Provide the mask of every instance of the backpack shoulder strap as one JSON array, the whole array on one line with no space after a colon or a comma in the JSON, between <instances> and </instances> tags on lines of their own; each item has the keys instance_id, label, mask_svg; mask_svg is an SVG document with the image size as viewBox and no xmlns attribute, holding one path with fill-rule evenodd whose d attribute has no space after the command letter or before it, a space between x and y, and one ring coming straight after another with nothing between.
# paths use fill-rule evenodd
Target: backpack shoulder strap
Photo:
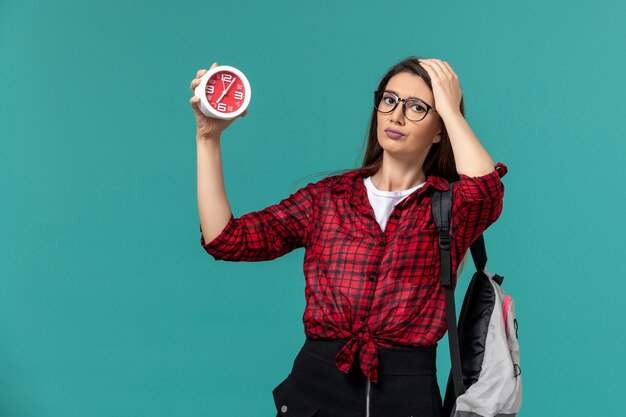
<instances>
[{"instance_id":1,"label":"backpack shoulder strap","mask_svg":"<svg viewBox=\"0 0 626 417\"><path fill-rule=\"evenodd\" d=\"M445 191L435 190L432 199L432 208L433 216L439 232L439 244L441 251L441 279L442 285L447 286L451 285L451 270L450 253L451 237L449 233L450 227L451 212L452 206L452 191L453 187L456 182L451 182L449 190Z\"/></svg>"},{"instance_id":2,"label":"backpack shoulder strap","mask_svg":"<svg viewBox=\"0 0 626 417\"><path fill-rule=\"evenodd\" d=\"M432 199L432 211L439 234L440 258L441 262L440 269L441 273L440 278L444 290L446 301L446 309L451 360L451 370L453 378L456 397L462 395L465 391L465 386L463 381L456 316L454 296L454 289L451 281L451 259L450 255L451 237L449 233L452 204L452 190L456 182L451 182L448 191L435 190Z\"/></svg>"},{"instance_id":3,"label":"backpack shoulder strap","mask_svg":"<svg viewBox=\"0 0 626 417\"><path fill-rule=\"evenodd\" d=\"M450 188L446 191L435 190L433 197L433 202L432 207L434 219L440 234L440 246L442 242L447 246L448 240L451 244L451 238L449 234L452 203L452 189L458 181L449 182ZM472 258L477 271L481 271L486 272L485 269L487 261L487 255L485 247L483 233L470 245ZM447 279L448 271L442 271L445 275L442 274L442 285L451 285L451 278ZM442 257L442 268L444 261Z\"/></svg>"}]
</instances>

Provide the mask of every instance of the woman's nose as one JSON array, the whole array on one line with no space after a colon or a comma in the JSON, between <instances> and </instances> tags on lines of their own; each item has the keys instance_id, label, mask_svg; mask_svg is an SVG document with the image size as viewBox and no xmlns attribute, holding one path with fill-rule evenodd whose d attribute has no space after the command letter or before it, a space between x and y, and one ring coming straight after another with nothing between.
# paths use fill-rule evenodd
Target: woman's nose
<instances>
[{"instance_id":1,"label":"woman's nose","mask_svg":"<svg viewBox=\"0 0 626 417\"><path fill-rule=\"evenodd\" d=\"M391 120L392 120L400 124L404 124L404 118L402 101L401 103L400 101L394 110L391 114Z\"/></svg>"}]
</instances>

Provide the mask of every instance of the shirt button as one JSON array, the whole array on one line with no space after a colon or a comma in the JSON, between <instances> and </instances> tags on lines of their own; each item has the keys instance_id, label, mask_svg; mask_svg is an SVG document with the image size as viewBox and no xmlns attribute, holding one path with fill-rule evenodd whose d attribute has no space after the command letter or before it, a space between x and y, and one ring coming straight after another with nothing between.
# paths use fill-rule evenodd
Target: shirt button
<instances>
[{"instance_id":1,"label":"shirt button","mask_svg":"<svg viewBox=\"0 0 626 417\"><path fill-rule=\"evenodd\" d=\"M371 281L375 281L376 275L373 273L369 275L370 282Z\"/></svg>"},{"instance_id":2,"label":"shirt button","mask_svg":"<svg viewBox=\"0 0 626 417\"><path fill-rule=\"evenodd\" d=\"M381 247L385 245L385 243L386 242L383 241L379 242L379 246L381 246Z\"/></svg>"},{"instance_id":3,"label":"shirt button","mask_svg":"<svg viewBox=\"0 0 626 417\"><path fill-rule=\"evenodd\" d=\"M281 408L281 412L284 413L286 413L288 408L286 405L283 405Z\"/></svg>"},{"instance_id":4,"label":"shirt button","mask_svg":"<svg viewBox=\"0 0 626 417\"><path fill-rule=\"evenodd\" d=\"M361 321L365 321L367 320L367 316L365 315L361 315L360 317Z\"/></svg>"}]
</instances>

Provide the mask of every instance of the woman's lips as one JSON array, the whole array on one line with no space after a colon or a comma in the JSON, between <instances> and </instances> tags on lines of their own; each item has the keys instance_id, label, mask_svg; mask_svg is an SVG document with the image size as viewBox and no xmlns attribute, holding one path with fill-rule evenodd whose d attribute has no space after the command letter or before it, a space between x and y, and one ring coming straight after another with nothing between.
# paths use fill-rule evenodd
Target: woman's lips
<instances>
[{"instance_id":1,"label":"woman's lips","mask_svg":"<svg viewBox=\"0 0 626 417\"><path fill-rule=\"evenodd\" d=\"M387 136L393 139L397 139L403 136L403 135L397 132L390 130L386 129L385 132Z\"/></svg>"}]
</instances>

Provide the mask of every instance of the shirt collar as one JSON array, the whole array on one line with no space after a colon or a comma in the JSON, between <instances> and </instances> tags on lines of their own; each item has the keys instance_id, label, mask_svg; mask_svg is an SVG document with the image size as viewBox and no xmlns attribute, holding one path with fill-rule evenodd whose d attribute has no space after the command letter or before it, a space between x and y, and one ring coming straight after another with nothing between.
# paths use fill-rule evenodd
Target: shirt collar
<instances>
[{"instance_id":1,"label":"shirt collar","mask_svg":"<svg viewBox=\"0 0 626 417\"><path fill-rule=\"evenodd\" d=\"M336 176L335 181L332 182L330 186L332 191L335 192L351 191L353 194L357 187L364 186L363 181L367 174L367 169L356 169L340 175ZM445 178L432 174L428 176L425 185L417 190L422 190L431 187L444 191L449 190L449 182Z\"/></svg>"},{"instance_id":2,"label":"shirt collar","mask_svg":"<svg viewBox=\"0 0 626 417\"><path fill-rule=\"evenodd\" d=\"M364 179L367 175L367 169L356 169L340 175L336 176L334 181L330 185L332 192L339 193L348 191L351 202L358 204L362 192L366 193ZM416 190L403 200L401 206L408 200L415 198L413 195L420 195L430 188L434 188L443 191L449 190L449 181L444 178L437 175L431 174L426 180L426 184Z\"/></svg>"}]
</instances>

